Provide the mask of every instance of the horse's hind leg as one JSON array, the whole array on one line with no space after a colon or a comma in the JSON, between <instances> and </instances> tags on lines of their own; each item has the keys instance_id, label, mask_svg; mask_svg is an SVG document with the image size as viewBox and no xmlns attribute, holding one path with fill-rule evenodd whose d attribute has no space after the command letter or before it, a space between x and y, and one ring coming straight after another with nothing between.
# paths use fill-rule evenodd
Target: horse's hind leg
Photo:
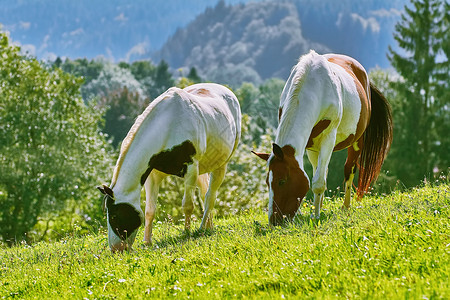
<instances>
[{"instance_id":1,"label":"horse's hind leg","mask_svg":"<svg viewBox=\"0 0 450 300\"><path fill-rule=\"evenodd\" d=\"M188 166L187 172L185 176L185 189L184 196L182 201L182 205L185 216L185 230L188 231L190 230L191 218L192 213L194 208L193 201L196 185L198 178L198 165L196 162Z\"/></svg>"},{"instance_id":2,"label":"horse's hind leg","mask_svg":"<svg viewBox=\"0 0 450 300\"><path fill-rule=\"evenodd\" d=\"M204 173L206 174L199 175L197 179L197 186L199 187L200 191L200 195L201 201L199 201L200 204L202 208L203 211L204 209L202 200L203 201L205 198L205 196L207 192L209 184L209 173Z\"/></svg>"},{"instance_id":3,"label":"horse's hind leg","mask_svg":"<svg viewBox=\"0 0 450 300\"><path fill-rule=\"evenodd\" d=\"M205 198L204 213L200 227L200 229L205 228L205 227L209 229L213 227L212 221L212 217L211 212L214 206L217 194L218 189L222 183L226 172L226 165L225 165L211 172L209 188L206 194Z\"/></svg>"},{"instance_id":4,"label":"horse's hind leg","mask_svg":"<svg viewBox=\"0 0 450 300\"><path fill-rule=\"evenodd\" d=\"M156 210L156 203L161 182L167 175L156 170L153 170L148 177L144 184L146 195L145 217L144 240L145 244L151 245L152 241L152 222L153 222Z\"/></svg>"},{"instance_id":5,"label":"horse's hind leg","mask_svg":"<svg viewBox=\"0 0 450 300\"><path fill-rule=\"evenodd\" d=\"M347 159L345 163L344 169L345 183L345 196L344 201L343 208L347 209L350 207L351 199L351 194L354 176L356 172L357 166L357 162L361 152L362 140L361 138L359 141L348 148L348 154Z\"/></svg>"}]
</instances>

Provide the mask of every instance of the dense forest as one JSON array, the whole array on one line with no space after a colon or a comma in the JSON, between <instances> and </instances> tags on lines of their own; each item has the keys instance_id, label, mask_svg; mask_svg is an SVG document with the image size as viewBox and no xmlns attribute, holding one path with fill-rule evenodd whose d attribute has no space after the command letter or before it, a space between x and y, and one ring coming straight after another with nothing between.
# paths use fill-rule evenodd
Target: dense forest
<instances>
[{"instance_id":1,"label":"dense forest","mask_svg":"<svg viewBox=\"0 0 450 300\"><path fill-rule=\"evenodd\" d=\"M325 49L299 29L288 29L287 24L296 24L302 13L294 10L295 2L263 3L260 10L255 4L231 6L221 2L215 7L208 9L187 27L178 31L167 43L175 45L177 36L183 37L196 28L205 34L204 41L192 39L192 47L185 49L189 54L197 42L206 47L227 47L222 64L215 60L213 51L204 66L193 56L176 66L168 59L156 63L150 59L115 63L104 59L58 58L52 61L41 61L30 55L24 54L5 33L0 34L0 241L11 244L17 241L33 241L58 238L74 230L95 230L104 224L100 197L95 189L96 185L109 182L121 142L138 114L154 99L172 85L184 87L197 82L219 80L218 73L204 72L205 68L223 70L239 100L244 114L241 143L230 164L228 174L218 196L216 210L218 215L234 214L248 208L264 208L267 204L267 190L264 180L266 166L251 154L251 150L269 151L277 121L278 102L285 81L276 77L289 70L305 49L303 44ZM418 185L423 181L448 180L450 139L449 92L450 23L449 4L434 0L414 0L409 8L404 11L395 27L394 40L386 55L395 70L372 69L369 76L392 103L394 118L394 142L379 178L373 189L373 193L385 193ZM176 221L182 217L181 204L183 185L179 179L171 178L164 183L159 199L158 219L170 218ZM334 153L328 176L328 197L341 195L345 151ZM259 70L257 60L269 60L274 56L279 57L284 48L292 56L291 63L273 71ZM239 26L216 26L216 31L207 23L215 12L226 22L243 22L241 31L237 33ZM245 74L251 74L258 80L247 80L235 72L246 67ZM261 39L259 53L247 45L256 42L258 35ZM249 11L254 11L254 19L245 19ZM248 62L240 63L238 57L247 58ZM312 174L311 166L306 166L308 174ZM201 209L201 205L196 206L196 215ZM227 41L237 37L235 44ZM236 69L226 67L235 63ZM217 45L210 41L215 36ZM252 50L249 56L245 49Z\"/></svg>"}]
</instances>

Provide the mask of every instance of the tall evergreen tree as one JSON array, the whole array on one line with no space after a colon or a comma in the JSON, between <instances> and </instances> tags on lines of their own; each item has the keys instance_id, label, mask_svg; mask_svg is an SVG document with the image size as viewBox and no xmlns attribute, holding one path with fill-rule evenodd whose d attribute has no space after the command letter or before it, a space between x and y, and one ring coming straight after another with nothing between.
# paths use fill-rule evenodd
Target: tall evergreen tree
<instances>
[{"instance_id":1,"label":"tall evergreen tree","mask_svg":"<svg viewBox=\"0 0 450 300\"><path fill-rule=\"evenodd\" d=\"M200 83L202 80L198 74L196 69L195 67L191 67L189 74L187 76L188 79L194 83Z\"/></svg>"},{"instance_id":2,"label":"tall evergreen tree","mask_svg":"<svg viewBox=\"0 0 450 300\"><path fill-rule=\"evenodd\" d=\"M394 171L406 186L416 185L425 177L429 177L437 170L441 171L448 167L448 154L440 148L445 144L448 144L446 135L442 135L442 128L449 128L448 119L445 112L448 108L448 99L443 98L442 85L447 85L448 91L448 72L449 68L448 57L444 50L445 44L445 38L449 30L448 23L444 21L448 14L442 1L436 0L411 0L411 7L405 6L405 11L395 29L394 37L403 51L397 52L390 47L388 57L393 66L402 77L402 80L392 83L402 97L400 111L396 112L396 122L395 139L391 155L398 157L398 169ZM442 114L443 118L439 118Z\"/></svg>"},{"instance_id":3,"label":"tall evergreen tree","mask_svg":"<svg viewBox=\"0 0 450 300\"><path fill-rule=\"evenodd\" d=\"M175 81L172 76L169 69L169 65L163 60L157 65L154 80L154 85L152 91L152 95L151 95L153 99L157 97L169 88L175 85Z\"/></svg>"}]
</instances>

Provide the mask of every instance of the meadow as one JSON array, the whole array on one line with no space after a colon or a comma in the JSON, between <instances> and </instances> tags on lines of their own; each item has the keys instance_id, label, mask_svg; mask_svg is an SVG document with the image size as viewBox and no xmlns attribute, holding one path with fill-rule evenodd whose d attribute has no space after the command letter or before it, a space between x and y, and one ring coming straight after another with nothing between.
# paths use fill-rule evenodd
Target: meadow
<instances>
[{"instance_id":1,"label":"meadow","mask_svg":"<svg viewBox=\"0 0 450 300\"><path fill-rule=\"evenodd\" d=\"M131 253L111 254L107 246L107 235L104 230L86 235L73 233L60 241L0 248L0 299L146 299L150 298L205 299L249 298L266 299L314 298L325 299L449 299L450 245L449 210L450 187L447 183L435 186L428 185L405 192L395 192L389 195L368 195L360 202L354 202L351 211L341 211L342 199L334 196L325 200L320 220L309 219L311 205L307 202L303 208L304 214L291 223L274 228L269 228L265 211L242 211L234 216L215 220L215 227L213 231L184 233L182 224L173 224L170 220L154 224L154 246L147 248L142 245L142 229ZM193 223L194 228L198 228L199 220Z\"/></svg>"}]
</instances>

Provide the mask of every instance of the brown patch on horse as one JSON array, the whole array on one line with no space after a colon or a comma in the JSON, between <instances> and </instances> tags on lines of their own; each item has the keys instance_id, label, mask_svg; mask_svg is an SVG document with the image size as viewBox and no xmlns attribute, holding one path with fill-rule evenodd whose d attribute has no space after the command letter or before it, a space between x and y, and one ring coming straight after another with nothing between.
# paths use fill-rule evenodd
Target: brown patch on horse
<instances>
[{"instance_id":1,"label":"brown patch on horse","mask_svg":"<svg viewBox=\"0 0 450 300\"><path fill-rule=\"evenodd\" d=\"M276 224L285 217L292 219L297 211L300 204L309 189L309 182L303 171L295 158L295 150L292 146L288 145L281 148L277 145L275 143L273 151L274 155L269 164L269 172L271 171L273 176L271 186L273 193L273 215L269 217L270 224Z\"/></svg>"},{"instance_id":2,"label":"brown patch on horse","mask_svg":"<svg viewBox=\"0 0 450 300\"><path fill-rule=\"evenodd\" d=\"M186 89L186 92L199 96L206 97L213 97L213 96L209 90L203 88L199 88L199 89L194 88L192 89Z\"/></svg>"},{"instance_id":3,"label":"brown patch on horse","mask_svg":"<svg viewBox=\"0 0 450 300\"><path fill-rule=\"evenodd\" d=\"M168 150L162 151L157 154L152 156L149 161L148 167L144 174L141 177L141 185L143 185L151 171L155 169L164 173L181 177L184 177L187 171L187 166L193 162L193 157L196 153L195 147L191 141L187 140L182 143Z\"/></svg>"},{"instance_id":4,"label":"brown patch on horse","mask_svg":"<svg viewBox=\"0 0 450 300\"><path fill-rule=\"evenodd\" d=\"M319 135L328 127L331 122L331 120L324 119L324 120L319 121L313 128L312 130L306 146L306 148L309 148L313 146L313 139L317 137Z\"/></svg>"},{"instance_id":5,"label":"brown patch on horse","mask_svg":"<svg viewBox=\"0 0 450 300\"><path fill-rule=\"evenodd\" d=\"M350 146L355 142L355 136L354 134L350 134L347 138L339 143L334 147L333 151L337 151L348 148Z\"/></svg>"},{"instance_id":6,"label":"brown patch on horse","mask_svg":"<svg viewBox=\"0 0 450 300\"><path fill-rule=\"evenodd\" d=\"M280 107L278 111L278 121L280 122L282 114L282 108Z\"/></svg>"},{"instance_id":7,"label":"brown patch on horse","mask_svg":"<svg viewBox=\"0 0 450 300\"><path fill-rule=\"evenodd\" d=\"M360 156L363 144L363 139L361 138L357 143L358 150L354 150L354 146L350 147L348 147L347 153L347 158L344 167L344 173L345 181L347 181L350 177L350 175L355 173L359 157Z\"/></svg>"},{"instance_id":8,"label":"brown patch on horse","mask_svg":"<svg viewBox=\"0 0 450 300\"><path fill-rule=\"evenodd\" d=\"M347 60L339 56L332 56L328 58L329 62L336 64L344 68L347 73L353 77L359 96L361 104L361 108L360 115L357 125L356 131L354 135L355 141L359 139L363 134L369 123L371 110L370 97L370 84L368 80L367 74L364 69L357 65L351 60Z\"/></svg>"}]
</instances>

